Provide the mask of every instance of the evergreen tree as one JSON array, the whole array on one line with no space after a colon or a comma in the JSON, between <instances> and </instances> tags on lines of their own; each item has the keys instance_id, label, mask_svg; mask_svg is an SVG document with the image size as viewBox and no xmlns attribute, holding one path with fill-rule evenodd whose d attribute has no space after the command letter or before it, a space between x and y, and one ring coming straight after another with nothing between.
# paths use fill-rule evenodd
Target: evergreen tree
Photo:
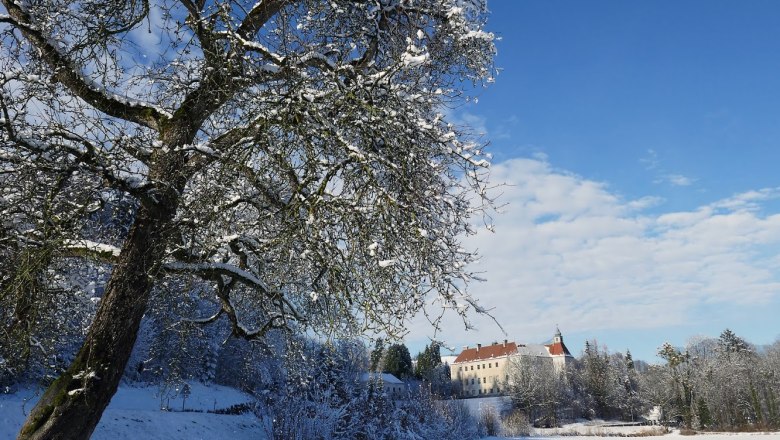
<instances>
[{"instance_id":1,"label":"evergreen tree","mask_svg":"<svg viewBox=\"0 0 780 440\"><path fill-rule=\"evenodd\" d=\"M375 343L374 349L372 351L370 355L370 371L375 372L379 371L381 369L382 359L384 351L384 342L382 338L378 338Z\"/></svg>"},{"instance_id":2,"label":"evergreen tree","mask_svg":"<svg viewBox=\"0 0 780 440\"><path fill-rule=\"evenodd\" d=\"M745 340L737 335L729 329L725 329L721 334L718 340L719 347L722 352L727 354L734 353L739 353L752 351L750 344Z\"/></svg>"},{"instance_id":3,"label":"evergreen tree","mask_svg":"<svg viewBox=\"0 0 780 440\"><path fill-rule=\"evenodd\" d=\"M387 350L384 359L382 371L393 375L401 379L413 376L412 361L408 348L403 344L392 344Z\"/></svg>"},{"instance_id":4,"label":"evergreen tree","mask_svg":"<svg viewBox=\"0 0 780 440\"><path fill-rule=\"evenodd\" d=\"M628 370L635 370L635 366L634 363L630 350L627 350L625 358L626 366Z\"/></svg>"},{"instance_id":5,"label":"evergreen tree","mask_svg":"<svg viewBox=\"0 0 780 440\"><path fill-rule=\"evenodd\" d=\"M417 363L415 369L415 376L419 379L430 382L434 382L434 375L437 368L441 363L440 346L437 342L433 342L429 345L426 345L424 350L417 355Z\"/></svg>"},{"instance_id":6,"label":"evergreen tree","mask_svg":"<svg viewBox=\"0 0 780 440\"><path fill-rule=\"evenodd\" d=\"M706 402L703 398L699 397L697 404L697 410L700 427L704 428L708 428L712 424L712 420L710 412Z\"/></svg>"}]
</instances>

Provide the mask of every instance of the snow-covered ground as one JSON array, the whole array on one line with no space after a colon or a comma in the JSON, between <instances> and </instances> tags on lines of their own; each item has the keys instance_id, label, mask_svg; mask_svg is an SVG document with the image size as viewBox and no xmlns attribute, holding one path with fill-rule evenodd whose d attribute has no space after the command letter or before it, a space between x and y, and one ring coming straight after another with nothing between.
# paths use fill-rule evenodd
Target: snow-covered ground
<instances>
[{"instance_id":1,"label":"snow-covered ground","mask_svg":"<svg viewBox=\"0 0 780 440\"><path fill-rule=\"evenodd\" d=\"M663 436L648 436L632 437L644 440L669 440L673 438L680 440L688 439L693 440L780 440L780 433L713 433L699 434L692 436L681 436L676 431ZM608 439L614 440L625 437L616 434L614 435L593 436L585 435L574 436L564 435L545 437L538 436L526 437L517 437L517 439L528 440L547 440L557 438L568 440L585 440ZM508 440L503 437L489 437L482 440Z\"/></svg>"},{"instance_id":2,"label":"snow-covered ground","mask_svg":"<svg viewBox=\"0 0 780 440\"><path fill-rule=\"evenodd\" d=\"M539 437L559 437L586 436L590 437L627 436L651 436L656 433L663 436L663 427L657 426L636 425L620 426L620 422L610 422L599 420L593 421L585 421L567 424L557 428L533 428L532 435Z\"/></svg>"},{"instance_id":3,"label":"snow-covered ground","mask_svg":"<svg viewBox=\"0 0 780 440\"><path fill-rule=\"evenodd\" d=\"M174 411L160 411L161 401L158 387L138 387L122 386L112 400L92 437L93 440L136 439L161 440L234 439L261 440L266 438L263 427L253 414L235 415L222 415L206 413L207 410L221 409L252 401L251 397L232 388L214 385L192 383L190 396L183 402L181 397L163 401ZM35 390L26 389L13 394L0 394L0 440L15 439L24 420L38 397ZM186 410L204 412L181 412L183 403Z\"/></svg>"},{"instance_id":4,"label":"snow-covered ground","mask_svg":"<svg viewBox=\"0 0 780 440\"><path fill-rule=\"evenodd\" d=\"M478 418L482 413L490 407L498 414L511 410L511 398L507 396L495 396L493 397L485 397L462 399L458 400L468 409L471 415Z\"/></svg>"},{"instance_id":5,"label":"snow-covered ground","mask_svg":"<svg viewBox=\"0 0 780 440\"><path fill-rule=\"evenodd\" d=\"M184 401L179 397L161 401L158 387L142 387L122 386L112 400L93 435L93 440L122 440L126 439L171 440L228 439L265 440L267 436L260 421L253 414L235 415L221 415L208 413L204 411L226 408L251 401L251 397L232 388L215 385L190 383L191 395ZM651 426L611 426L606 422L583 422L565 425L560 428L534 429L531 437L516 437L525 440L548 440L554 438L569 440L594 440L600 438L614 439L618 437L642 436L637 438L652 440L676 438L680 440L780 440L780 433L701 433L694 436L681 436L677 430L665 435L648 435L648 430L659 429ZM25 389L13 394L0 394L0 440L15 439L25 417L37 400L36 390ZM501 399L472 401L468 403L478 406L486 404L502 405ZM169 407L173 411L160 411L161 403ZM490 437L484 440L504 440L504 437ZM182 406L187 410L193 412L181 412Z\"/></svg>"},{"instance_id":6,"label":"snow-covered ground","mask_svg":"<svg viewBox=\"0 0 780 440\"><path fill-rule=\"evenodd\" d=\"M564 425L559 428L550 428L544 429L534 428L530 437L514 437L525 440L547 440L557 438L568 440L577 440L614 439L624 437L632 437L651 440L669 439L674 438L680 440L688 439L693 440L780 440L780 432L732 433L699 433L693 436L681 436L679 430L673 430L666 434L661 434L662 427L644 426L610 426L610 422L583 422ZM489 437L483 440L506 440L506 437Z\"/></svg>"}]
</instances>

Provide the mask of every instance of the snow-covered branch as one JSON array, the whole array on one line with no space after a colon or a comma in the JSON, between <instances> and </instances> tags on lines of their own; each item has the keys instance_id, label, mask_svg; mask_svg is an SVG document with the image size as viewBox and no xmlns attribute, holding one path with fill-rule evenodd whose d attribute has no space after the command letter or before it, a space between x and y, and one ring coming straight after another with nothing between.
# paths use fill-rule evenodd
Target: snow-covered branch
<instances>
[{"instance_id":1,"label":"snow-covered branch","mask_svg":"<svg viewBox=\"0 0 780 440\"><path fill-rule=\"evenodd\" d=\"M54 73L52 77L65 86L75 95L104 113L108 115L137 123L153 129L158 129L171 117L166 111L146 104L120 97L109 92L83 75L81 71L68 58L60 49L35 23L18 1L1 0L9 13L7 21L19 30L39 51L40 56L48 63Z\"/></svg>"},{"instance_id":2,"label":"snow-covered branch","mask_svg":"<svg viewBox=\"0 0 780 440\"><path fill-rule=\"evenodd\" d=\"M251 288L255 288L260 290L266 294L271 294L272 290L265 282L253 274L247 271L230 264L214 262L196 263L171 262L166 264L162 267L167 271L174 273L189 273L208 278L212 278L216 276L225 276L236 279Z\"/></svg>"},{"instance_id":3,"label":"snow-covered branch","mask_svg":"<svg viewBox=\"0 0 780 440\"><path fill-rule=\"evenodd\" d=\"M238 29L238 34L245 39L252 39L269 20L275 15L285 6L295 3L295 1L287 0L258 0L245 17Z\"/></svg>"},{"instance_id":4,"label":"snow-covered branch","mask_svg":"<svg viewBox=\"0 0 780 440\"><path fill-rule=\"evenodd\" d=\"M115 264L118 260L120 255L121 249L114 246L96 242L89 240L65 240L63 243L63 251L66 256L77 256L91 258L106 263Z\"/></svg>"}]
</instances>

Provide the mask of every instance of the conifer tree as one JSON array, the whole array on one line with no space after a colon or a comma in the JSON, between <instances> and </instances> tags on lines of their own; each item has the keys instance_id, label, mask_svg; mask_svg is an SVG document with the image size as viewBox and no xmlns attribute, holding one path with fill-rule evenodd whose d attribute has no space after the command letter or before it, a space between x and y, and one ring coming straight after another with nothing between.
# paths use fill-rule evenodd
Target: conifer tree
<instances>
[{"instance_id":1,"label":"conifer tree","mask_svg":"<svg viewBox=\"0 0 780 440\"><path fill-rule=\"evenodd\" d=\"M396 343L387 348L383 363L383 367L382 371L393 375L400 379L408 378L414 375L411 356L407 347L401 343Z\"/></svg>"}]
</instances>

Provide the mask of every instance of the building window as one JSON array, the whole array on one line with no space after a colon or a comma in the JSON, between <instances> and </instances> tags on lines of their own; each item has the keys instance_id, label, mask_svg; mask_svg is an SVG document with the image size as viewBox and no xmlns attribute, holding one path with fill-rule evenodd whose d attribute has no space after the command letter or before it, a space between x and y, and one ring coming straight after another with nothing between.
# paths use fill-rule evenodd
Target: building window
<instances>
[{"instance_id":1,"label":"building window","mask_svg":"<svg viewBox=\"0 0 780 440\"><path fill-rule=\"evenodd\" d=\"M486 383L486 377L483 377L483 383Z\"/></svg>"},{"instance_id":2,"label":"building window","mask_svg":"<svg viewBox=\"0 0 780 440\"><path fill-rule=\"evenodd\" d=\"M472 372L474 368L474 367L472 364L471 369Z\"/></svg>"},{"instance_id":3,"label":"building window","mask_svg":"<svg viewBox=\"0 0 780 440\"><path fill-rule=\"evenodd\" d=\"M474 378L471 379L471 384L474 385Z\"/></svg>"},{"instance_id":4,"label":"building window","mask_svg":"<svg viewBox=\"0 0 780 440\"><path fill-rule=\"evenodd\" d=\"M478 371L480 369L480 365L478 363L477 368Z\"/></svg>"},{"instance_id":5,"label":"building window","mask_svg":"<svg viewBox=\"0 0 780 440\"><path fill-rule=\"evenodd\" d=\"M462 367L460 366L459 365L458 371L462 371Z\"/></svg>"},{"instance_id":6,"label":"building window","mask_svg":"<svg viewBox=\"0 0 780 440\"><path fill-rule=\"evenodd\" d=\"M492 368L492 363L489 363L488 366L488 368Z\"/></svg>"}]
</instances>

